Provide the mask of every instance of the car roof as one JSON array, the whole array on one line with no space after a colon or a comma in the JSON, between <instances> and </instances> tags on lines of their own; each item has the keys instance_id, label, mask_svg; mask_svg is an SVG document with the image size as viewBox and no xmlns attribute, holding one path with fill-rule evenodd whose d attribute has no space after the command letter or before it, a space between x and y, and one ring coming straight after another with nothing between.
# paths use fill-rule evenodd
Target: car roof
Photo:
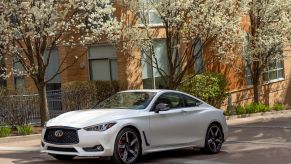
<instances>
[{"instance_id":1,"label":"car roof","mask_svg":"<svg viewBox=\"0 0 291 164\"><path fill-rule=\"evenodd\" d=\"M120 92L161 92L164 90L158 89L135 89L137 90L132 89L134 90L125 90Z\"/></svg>"},{"instance_id":2,"label":"car roof","mask_svg":"<svg viewBox=\"0 0 291 164\"><path fill-rule=\"evenodd\" d=\"M118 93L127 92L147 92L162 93L170 92L174 93L178 93L192 97L193 97L198 100L209 106L212 106L210 105L204 101L194 96L187 93L175 90L163 89L138 89L136 90L127 90L121 91Z\"/></svg>"},{"instance_id":3,"label":"car roof","mask_svg":"<svg viewBox=\"0 0 291 164\"><path fill-rule=\"evenodd\" d=\"M161 89L139 89L135 90L130 90L120 91L123 92L153 92L157 93L166 92L175 92L182 93L180 92L175 90Z\"/></svg>"}]
</instances>

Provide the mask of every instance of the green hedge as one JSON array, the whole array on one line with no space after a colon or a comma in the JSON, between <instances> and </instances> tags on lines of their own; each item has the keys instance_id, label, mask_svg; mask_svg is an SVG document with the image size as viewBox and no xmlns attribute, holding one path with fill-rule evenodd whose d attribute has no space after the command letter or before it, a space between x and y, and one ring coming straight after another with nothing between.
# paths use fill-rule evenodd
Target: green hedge
<instances>
[{"instance_id":1,"label":"green hedge","mask_svg":"<svg viewBox=\"0 0 291 164\"><path fill-rule=\"evenodd\" d=\"M63 108L68 111L82 109L91 108L96 104L106 99L107 98L120 90L119 86L117 81L74 81L67 83L63 84L62 89L63 93L62 96Z\"/></svg>"},{"instance_id":2,"label":"green hedge","mask_svg":"<svg viewBox=\"0 0 291 164\"><path fill-rule=\"evenodd\" d=\"M270 106L263 104L249 103L251 104L247 104L243 106L239 105L236 108L236 113L237 115L248 114L262 112L268 112L272 110L270 109L277 111L284 110L285 108L284 109L284 104L280 103L275 103L272 108Z\"/></svg>"},{"instance_id":3,"label":"green hedge","mask_svg":"<svg viewBox=\"0 0 291 164\"><path fill-rule=\"evenodd\" d=\"M29 124L27 125L20 125L16 126L17 131L19 135L28 135L33 133L33 126Z\"/></svg>"},{"instance_id":4,"label":"green hedge","mask_svg":"<svg viewBox=\"0 0 291 164\"><path fill-rule=\"evenodd\" d=\"M178 90L188 93L197 97L205 101L214 106L219 107L220 107L222 103L223 103L227 96L226 90L227 86L228 85L227 80L224 75L217 73L202 73L204 74L194 75L196 76L192 75L187 76L183 79L183 83L179 86Z\"/></svg>"},{"instance_id":5,"label":"green hedge","mask_svg":"<svg viewBox=\"0 0 291 164\"><path fill-rule=\"evenodd\" d=\"M6 137L10 135L12 131L11 127L7 126L0 125L0 137Z\"/></svg>"},{"instance_id":6,"label":"green hedge","mask_svg":"<svg viewBox=\"0 0 291 164\"><path fill-rule=\"evenodd\" d=\"M275 103L273 106L273 110L278 111L284 110L285 109L285 105L281 103Z\"/></svg>"}]
</instances>

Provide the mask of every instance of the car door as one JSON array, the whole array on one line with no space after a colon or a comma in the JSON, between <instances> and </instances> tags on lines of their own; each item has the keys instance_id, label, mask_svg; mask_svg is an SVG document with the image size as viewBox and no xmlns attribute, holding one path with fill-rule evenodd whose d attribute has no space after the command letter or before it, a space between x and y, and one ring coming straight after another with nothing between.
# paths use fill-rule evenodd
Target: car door
<instances>
[{"instance_id":1,"label":"car door","mask_svg":"<svg viewBox=\"0 0 291 164\"><path fill-rule=\"evenodd\" d=\"M161 147L174 145L179 144L185 144L189 142L189 132L187 132L188 130L184 127L189 127L188 122L185 118L185 114L187 114L183 111L184 105L185 107L185 102L179 93L172 93L168 92L170 93L165 93L159 96L152 108L152 111L158 103L165 103L169 105L170 109L166 111L161 111L158 113L151 111L150 116L150 122L151 142L151 146L154 147Z\"/></svg>"},{"instance_id":2,"label":"car door","mask_svg":"<svg viewBox=\"0 0 291 164\"><path fill-rule=\"evenodd\" d=\"M207 109L204 103L197 99L191 96L186 95L182 94L185 104L185 106L182 110L184 111L184 119L187 120L187 123L185 123L185 127L183 128L187 129L187 134L185 135L189 136L189 143L190 143L194 145L199 145L204 142L206 130L207 130L208 122L206 117L206 113L203 111L207 110Z\"/></svg>"}]
</instances>

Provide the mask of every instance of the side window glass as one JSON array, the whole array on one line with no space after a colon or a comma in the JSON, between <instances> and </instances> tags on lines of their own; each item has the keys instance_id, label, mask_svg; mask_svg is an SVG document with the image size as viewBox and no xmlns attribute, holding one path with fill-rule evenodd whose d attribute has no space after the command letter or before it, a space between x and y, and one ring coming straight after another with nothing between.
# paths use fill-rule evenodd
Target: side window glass
<instances>
[{"instance_id":1,"label":"side window glass","mask_svg":"<svg viewBox=\"0 0 291 164\"><path fill-rule=\"evenodd\" d=\"M197 107L201 105L202 103L202 102L194 98L184 95L185 103L186 103L186 107Z\"/></svg>"},{"instance_id":2,"label":"side window glass","mask_svg":"<svg viewBox=\"0 0 291 164\"><path fill-rule=\"evenodd\" d=\"M177 94L173 93L166 93L164 94L163 94L159 97L155 103L155 105L160 104L158 103L163 103L168 104L171 109L177 108L184 107L184 102L182 98L182 97Z\"/></svg>"}]
</instances>

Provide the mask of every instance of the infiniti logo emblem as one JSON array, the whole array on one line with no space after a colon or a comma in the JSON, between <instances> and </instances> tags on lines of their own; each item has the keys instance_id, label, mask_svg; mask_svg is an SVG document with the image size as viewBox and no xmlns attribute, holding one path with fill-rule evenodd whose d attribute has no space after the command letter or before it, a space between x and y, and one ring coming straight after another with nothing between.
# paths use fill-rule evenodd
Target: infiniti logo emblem
<instances>
[{"instance_id":1,"label":"infiniti logo emblem","mask_svg":"<svg viewBox=\"0 0 291 164\"><path fill-rule=\"evenodd\" d=\"M63 132L62 130L56 130L58 131L54 131L56 132L54 133L56 137L60 138L61 137L62 137L64 133Z\"/></svg>"}]
</instances>

